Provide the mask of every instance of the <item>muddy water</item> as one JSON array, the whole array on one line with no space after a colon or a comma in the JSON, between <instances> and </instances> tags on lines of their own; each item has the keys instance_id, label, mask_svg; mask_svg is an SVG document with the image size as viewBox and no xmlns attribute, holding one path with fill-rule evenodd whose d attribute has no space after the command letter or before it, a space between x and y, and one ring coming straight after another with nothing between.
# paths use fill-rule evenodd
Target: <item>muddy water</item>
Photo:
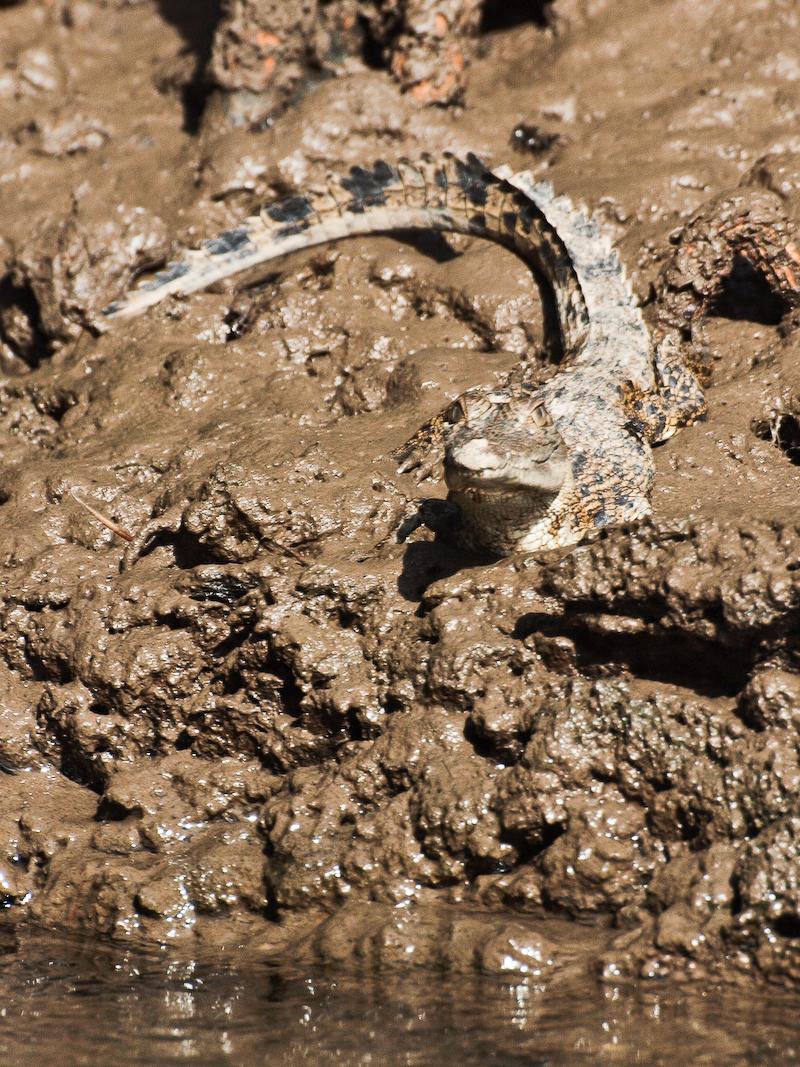
<instances>
[{"instance_id":1,"label":"muddy water","mask_svg":"<svg viewBox=\"0 0 800 1067\"><path fill-rule=\"evenodd\" d=\"M263 116L251 97L229 96L219 72L256 7L148 1L26 0L0 4L0 901L13 923L82 939L83 949L31 937L3 959L7 1041L58 1043L74 1005L86 1013L90 1049L120 1032L113 1056L133 1055L137 1040L191 1042L195 1020L219 1054L219 1014L229 1002L244 1060L276 1035L288 1059L310 1001L342 1062L362 1062L377 1033L387 1058L416 1041L437 1055L567 1062L584 1048L653 1063L687 1041L727 1062L789 1059L795 1000L800 980L800 329L797 301L800 209L800 13L794 0L566 0L485 20L456 84L446 70L411 85L464 87L463 106L428 107L353 37L336 69L294 70ZM556 558L489 561L460 553L421 528L403 545L395 532L442 483L398 475L387 454L463 387L500 378L521 359L532 378L553 371L541 349L542 308L530 275L513 256L479 241L378 237L295 255L272 269L161 307L116 331L98 332L96 310L184 247L231 227L262 203L356 163L451 148L530 169L594 211L618 245L649 323L679 330L686 355L708 381L709 418L658 448L652 519ZM85 500L135 537L130 545L90 515ZM748 994L710 994L716 980L743 983ZM326 18L346 17L346 1L324 5ZM669 991L675 980L694 982L693 994ZM219 961L239 944L236 968Z\"/></svg>"},{"instance_id":2,"label":"muddy water","mask_svg":"<svg viewBox=\"0 0 800 1067\"><path fill-rule=\"evenodd\" d=\"M47 937L26 942L24 955L1 956L0 1055L5 1063L17 1065L233 1063L247 1067L260 1064L427 1065L436 1063L491 1064L549 1067L599 1063L672 1067L676 1062L731 1067L789 1064L800 1058L797 997L780 993L758 997L728 989L682 992L657 985L635 988L573 981L549 991L529 980L431 974L422 982L410 974L359 974L321 969L279 969L255 962L173 960L166 954L134 954Z\"/></svg>"}]
</instances>

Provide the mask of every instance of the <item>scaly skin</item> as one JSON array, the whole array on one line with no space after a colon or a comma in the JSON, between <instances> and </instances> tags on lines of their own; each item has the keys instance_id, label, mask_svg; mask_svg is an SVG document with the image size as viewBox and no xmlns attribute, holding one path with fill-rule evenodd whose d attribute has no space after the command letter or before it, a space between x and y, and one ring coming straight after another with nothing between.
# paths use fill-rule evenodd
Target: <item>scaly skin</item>
<instances>
[{"instance_id":1,"label":"scaly skin","mask_svg":"<svg viewBox=\"0 0 800 1067\"><path fill-rule=\"evenodd\" d=\"M372 169L353 168L346 177L331 176L326 185L267 207L235 228L206 243L103 310L108 321L136 316L169 295L195 292L222 278L290 252L352 235L413 229L468 233L502 244L524 258L545 286L545 320L549 343L559 345L563 355L561 372L542 384L510 383L504 388L472 388L393 453L404 471L419 467L427 471L444 452L445 477L461 517L454 536L464 545L498 553L546 550L574 545L602 527L635 521L647 514L654 470L650 446L703 415L705 406L698 383L678 358L677 345L669 336L655 351L617 255L594 221L526 172L515 174L505 167L491 171L471 154L463 161L448 155L437 161L427 157L417 164L377 162Z\"/></svg>"}]
</instances>

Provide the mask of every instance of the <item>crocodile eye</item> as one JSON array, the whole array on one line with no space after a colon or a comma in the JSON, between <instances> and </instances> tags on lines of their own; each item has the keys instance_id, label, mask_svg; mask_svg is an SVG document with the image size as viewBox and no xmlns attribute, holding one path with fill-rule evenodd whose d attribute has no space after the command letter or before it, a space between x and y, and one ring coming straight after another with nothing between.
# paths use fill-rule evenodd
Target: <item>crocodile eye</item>
<instances>
[{"instance_id":1,"label":"crocodile eye","mask_svg":"<svg viewBox=\"0 0 800 1067\"><path fill-rule=\"evenodd\" d=\"M467 415L466 400L462 397L457 397L444 414L444 419L450 426L466 420Z\"/></svg>"},{"instance_id":2,"label":"crocodile eye","mask_svg":"<svg viewBox=\"0 0 800 1067\"><path fill-rule=\"evenodd\" d=\"M537 427L542 428L550 424L551 420L542 400L533 407L531 414L534 423Z\"/></svg>"}]
</instances>

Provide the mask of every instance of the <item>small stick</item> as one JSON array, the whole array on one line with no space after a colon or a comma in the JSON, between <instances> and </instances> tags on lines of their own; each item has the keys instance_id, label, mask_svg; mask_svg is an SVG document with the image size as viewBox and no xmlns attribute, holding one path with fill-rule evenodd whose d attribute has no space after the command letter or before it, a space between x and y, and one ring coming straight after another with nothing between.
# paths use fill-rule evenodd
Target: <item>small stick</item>
<instances>
[{"instance_id":1,"label":"small stick","mask_svg":"<svg viewBox=\"0 0 800 1067\"><path fill-rule=\"evenodd\" d=\"M128 542L134 541L134 535L95 508L81 497L74 489L70 489L71 494L78 504L84 508L103 525L116 535Z\"/></svg>"},{"instance_id":2,"label":"small stick","mask_svg":"<svg viewBox=\"0 0 800 1067\"><path fill-rule=\"evenodd\" d=\"M290 546L285 545L267 536L262 536L259 541L269 549L281 553L293 559L303 566L309 566L309 561L302 555Z\"/></svg>"}]
</instances>

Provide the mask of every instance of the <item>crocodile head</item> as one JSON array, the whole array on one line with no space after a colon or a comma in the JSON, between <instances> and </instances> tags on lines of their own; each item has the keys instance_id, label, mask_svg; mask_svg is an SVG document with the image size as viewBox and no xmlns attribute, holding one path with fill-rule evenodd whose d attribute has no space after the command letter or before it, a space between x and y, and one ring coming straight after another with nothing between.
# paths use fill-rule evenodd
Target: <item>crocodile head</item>
<instances>
[{"instance_id":1,"label":"crocodile head","mask_svg":"<svg viewBox=\"0 0 800 1067\"><path fill-rule=\"evenodd\" d=\"M550 498L559 491L567 477L569 467L567 450L540 397L524 388L503 388L489 392L470 391L458 398L447 412L449 426L445 443L445 479L450 490L458 492L539 494Z\"/></svg>"}]
</instances>

